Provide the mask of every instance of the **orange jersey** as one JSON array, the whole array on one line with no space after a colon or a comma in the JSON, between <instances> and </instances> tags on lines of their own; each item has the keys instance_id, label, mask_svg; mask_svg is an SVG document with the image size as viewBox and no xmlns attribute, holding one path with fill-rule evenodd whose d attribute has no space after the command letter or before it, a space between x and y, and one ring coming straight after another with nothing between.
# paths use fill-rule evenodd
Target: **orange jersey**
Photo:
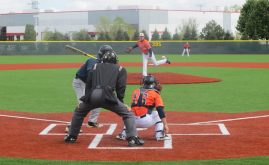
<instances>
[{"instance_id":1,"label":"orange jersey","mask_svg":"<svg viewBox=\"0 0 269 165\"><path fill-rule=\"evenodd\" d=\"M153 89L137 89L133 91L132 96L132 100L131 107L132 105L132 110L136 116L140 116L145 115L148 111L148 107L157 107L161 106L164 107L163 101L160 94L155 90Z\"/></svg>"},{"instance_id":2,"label":"orange jersey","mask_svg":"<svg viewBox=\"0 0 269 165\"><path fill-rule=\"evenodd\" d=\"M140 49L141 53L146 54L148 54L148 50L152 47L151 46L148 40L145 39L141 41L139 40L137 43L137 44Z\"/></svg>"}]
</instances>

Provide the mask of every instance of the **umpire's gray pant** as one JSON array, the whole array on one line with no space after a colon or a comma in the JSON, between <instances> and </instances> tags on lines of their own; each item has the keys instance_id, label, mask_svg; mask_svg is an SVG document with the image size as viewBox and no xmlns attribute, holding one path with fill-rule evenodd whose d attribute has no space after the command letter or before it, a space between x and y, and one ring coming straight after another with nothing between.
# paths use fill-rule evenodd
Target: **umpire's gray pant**
<instances>
[{"instance_id":1,"label":"umpire's gray pant","mask_svg":"<svg viewBox=\"0 0 269 165\"><path fill-rule=\"evenodd\" d=\"M78 78L74 78L72 84L74 90L76 94L77 100L79 104L83 102L80 99L80 98L85 95L85 84L82 80ZM90 114L88 120L88 122L91 122L96 123L100 114L101 109L99 108L95 108L97 109L93 109Z\"/></svg>"},{"instance_id":2,"label":"umpire's gray pant","mask_svg":"<svg viewBox=\"0 0 269 165\"><path fill-rule=\"evenodd\" d=\"M100 102L102 103L92 104L87 104L83 102L76 108L72 118L71 126L70 128L69 135L76 136L78 136L80 130L84 119L87 114L92 110L95 108L99 108L100 107L111 111L122 117L124 124L126 127L126 134L127 138L133 136L137 136L137 132L135 123L135 119L133 114L130 110L129 112L127 108L121 101L118 100L118 104L111 104L104 101Z\"/></svg>"}]
</instances>

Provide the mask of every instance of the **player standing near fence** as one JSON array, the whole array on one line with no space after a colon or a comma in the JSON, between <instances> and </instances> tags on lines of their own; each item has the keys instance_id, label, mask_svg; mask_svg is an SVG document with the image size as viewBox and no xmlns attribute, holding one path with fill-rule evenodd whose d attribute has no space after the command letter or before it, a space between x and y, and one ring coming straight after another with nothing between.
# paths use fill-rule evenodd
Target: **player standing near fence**
<instances>
[{"instance_id":1,"label":"player standing near fence","mask_svg":"<svg viewBox=\"0 0 269 165\"><path fill-rule=\"evenodd\" d=\"M172 64L171 63L165 55L164 58L165 59L159 60L157 61L152 49L152 48L148 40L145 39L144 33L140 33L139 35L139 39L136 44L132 47L128 47L126 51L127 52L129 53L134 49L138 47L139 47L142 54L143 62L143 76L147 76L147 70L148 60L151 60L154 65L156 66L167 63L170 64Z\"/></svg>"},{"instance_id":2,"label":"player standing near fence","mask_svg":"<svg viewBox=\"0 0 269 165\"><path fill-rule=\"evenodd\" d=\"M186 55L184 54L187 53L187 56L191 56L189 55L190 51L190 45L187 41L183 46L183 49L182 56Z\"/></svg>"}]
</instances>

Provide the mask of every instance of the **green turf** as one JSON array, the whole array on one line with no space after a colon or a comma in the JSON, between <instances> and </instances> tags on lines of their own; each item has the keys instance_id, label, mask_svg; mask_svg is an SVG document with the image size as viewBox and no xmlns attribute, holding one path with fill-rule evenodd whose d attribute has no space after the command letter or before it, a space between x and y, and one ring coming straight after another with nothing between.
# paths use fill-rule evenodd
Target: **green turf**
<instances>
[{"instance_id":1,"label":"green turf","mask_svg":"<svg viewBox=\"0 0 269 165\"><path fill-rule=\"evenodd\" d=\"M268 96L269 90L268 86L269 78L269 69L234 68L192 67L150 67L149 72L172 72L218 78L223 81L216 83L190 84L168 85L164 85L162 95L166 106L166 110L171 111L202 112L226 112L231 113L269 110L269 105ZM28 70L0 71L0 88L0 109L27 112L43 113L66 112L71 112L76 104L75 95L71 87L72 80L77 69L44 69L40 70ZM269 62L269 55L193 55L190 57L173 56L169 56L171 61L186 62ZM104 163L90 162L92 164L150 164L166 164L170 165L179 164L186 165L223 164L250 165L254 164L259 165L268 164L269 157L257 157L255 158L215 160L193 161L161 162L129 162L131 163L108 162ZM84 62L85 58L82 56L0 56L0 64L22 63ZM63 164L72 165L89 164L89 162L50 161L26 159L0 158L0 164L10 165L27 164L52 164L50 165ZM141 58L138 54L133 56L120 56L120 61L141 62ZM129 104L131 91L138 85L128 85L126 95L125 102ZM127 67L128 72L140 72L142 67Z\"/></svg>"},{"instance_id":2,"label":"green turf","mask_svg":"<svg viewBox=\"0 0 269 165\"><path fill-rule=\"evenodd\" d=\"M173 72L218 78L223 81L216 83L190 84L168 85L163 85L163 90L162 95L166 106L166 110L171 111L213 112L229 112L233 113L263 110L269 110L268 96L269 90L267 83L269 80L269 69L229 68L216 68L194 67L150 67L149 72ZM1 88L0 95L1 96L0 109L43 113L54 112L70 112L73 108L75 104L75 96L71 85L72 79L77 69L43 69L41 70L27 70L5 71L0 71L0 75L1 79L0 84ZM132 90L139 86L129 85L126 94L125 102L129 103ZM127 67L128 72L138 72L142 69L139 67Z\"/></svg>"},{"instance_id":3,"label":"green turf","mask_svg":"<svg viewBox=\"0 0 269 165\"><path fill-rule=\"evenodd\" d=\"M236 55L238 54L230 55L222 55L218 54L220 55L191 55L191 57L182 57L179 55L168 55L168 56L171 61L186 62L269 62L269 56L267 55ZM81 62L85 61L86 57L79 55L45 55L31 56L27 56L23 55L25 56L0 56L0 63L2 64L25 63L49 63L68 62ZM137 55L131 54L133 55L119 55L120 62L141 62L142 58L141 55ZM160 58L160 55L158 55L157 58Z\"/></svg>"},{"instance_id":4,"label":"green turf","mask_svg":"<svg viewBox=\"0 0 269 165\"><path fill-rule=\"evenodd\" d=\"M0 158L0 164L7 165L31 165L29 164L36 165L84 165L88 164L95 165L268 165L269 159L269 157L256 157L254 158L250 158L234 159L230 159L210 160L190 161L181 161L165 162L167 161L161 162L95 162L75 161L50 161L44 160L24 159L20 159L4 158Z\"/></svg>"}]
</instances>

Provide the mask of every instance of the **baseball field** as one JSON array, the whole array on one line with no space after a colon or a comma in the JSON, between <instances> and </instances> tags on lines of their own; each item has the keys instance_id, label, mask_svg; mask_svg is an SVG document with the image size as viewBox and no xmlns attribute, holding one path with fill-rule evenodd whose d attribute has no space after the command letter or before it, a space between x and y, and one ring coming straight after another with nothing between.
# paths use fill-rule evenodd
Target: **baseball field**
<instances>
[{"instance_id":1,"label":"baseball field","mask_svg":"<svg viewBox=\"0 0 269 165\"><path fill-rule=\"evenodd\" d=\"M155 141L153 137L154 129L140 130L139 134L145 141L145 146L136 148L128 148L126 142L115 139L122 127L121 119L114 114L104 109L101 113L99 121L105 125L98 129L82 127L83 131L76 144L65 144L63 140L65 125L70 121L76 102L75 95L71 85L74 75L81 64L85 61L86 57L77 55L59 56L0 56L0 138L0 164L7 165L31 164L48 165L64 164L73 165L96 164L163 164L202 165L206 164L265 165L269 163L269 133L268 129L269 107L269 55L229 55L217 54L215 55L192 55L188 57L183 57L179 55L167 55L173 64L155 67L149 65L149 72L155 75L161 75L159 81L164 82L162 94L167 114L167 120L169 124L171 140L165 141ZM127 69L128 73L142 73L141 55L119 55L120 64ZM138 85L128 84L124 102L129 104L132 90L140 86ZM187 81L190 76L208 79L217 79L218 81L207 82ZM176 77L180 80L186 80L167 84L166 80L171 80ZM165 75L173 75L166 78Z\"/></svg>"}]
</instances>

